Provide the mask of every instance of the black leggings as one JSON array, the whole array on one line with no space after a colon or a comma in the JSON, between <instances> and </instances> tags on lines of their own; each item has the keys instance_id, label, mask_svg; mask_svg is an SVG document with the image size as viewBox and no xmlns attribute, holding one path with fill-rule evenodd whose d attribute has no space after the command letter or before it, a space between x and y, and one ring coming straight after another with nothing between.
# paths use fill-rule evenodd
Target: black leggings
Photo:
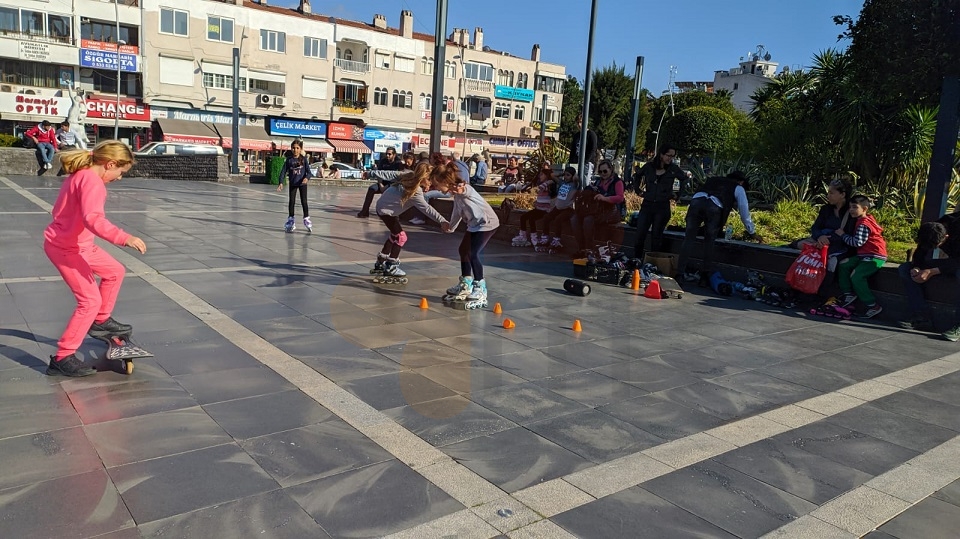
<instances>
[{"instance_id":1,"label":"black leggings","mask_svg":"<svg viewBox=\"0 0 960 539\"><path fill-rule=\"evenodd\" d=\"M296 187L289 187L289 196L288 213L289 217L294 217L297 192L299 192L304 218L309 217L309 211L307 199L307 184L304 183Z\"/></svg>"},{"instance_id":2,"label":"black leggings","mask_svg":"<svg viewBox=\"0 0 960 539\"><path fill-rule=\"evenodd\" d=\"M376 183L369 186L367 191L365 197L361 210L362 213L369 213L370 208L374 197L377 194L382 194L387 187L380 183Z\"/></svg>"},{"instance_id":3,"label":"black leggings","mask_svg":"<svg viewBox=\"0 0 960 539\"><path fill-rule=\"evenodd\" d=\"M669 201L643 204L638 214L636 239L634 249L634 257L643 259L647 234L651 227L651 250L655 252L662 250L663 234L672 214L672 209Z\"/></svg>"},{"instance_id":4,"label":"black leggings","mask_svg":"<svg viewBox=\"0 0 960 539\"><path fill-rule=\"evenodd\" d=\"M461 276L469 276L472 274L475 281L484 279L482 263L480 259L481 252L495 233L495 230L487 231L469 232L465 233L459 247L459 252L461 263Z\"/></svg>"},{"instance_id":5,"label":"black leggings","mask_svg":"<svg viewBox=\"0 0 960 539\"><path fill-rule=\"evenodd\" d=\"M536 233L536 222L547 214L546 211L534 208L521 215L519 220L520 224L520 230L523 231L528 229L528 223L529 225L529 232Z\"/></svg>"},{"instance_id":6,"label":"black leggings","mask_svg":"<svg viewBox=\"0 0 960 539\"><path fill-rule=\"evenodd\" d=\"M554 209L548 212L541 221L543 234L545 233L553 237L560 237L562 233L562 225L564 221L569 222L574 213L573 208L566 208L562 209ZM551 225L554 225L555 233L551 233Z\"/></svg>"},{"instance_id":7,"label":"black leggings","mask_svg":"<svg viewBox=\"0 0 960 539\"><path fill-rule=\"evenodd\" d=\"M390 232L391 237L387 238L380 253L387 254L391 259L398 260L402 247L392 240L392 236L398 236L403 230L398 217L391 215L379 215L379 216Z\"/></svg>"}]
</instances>

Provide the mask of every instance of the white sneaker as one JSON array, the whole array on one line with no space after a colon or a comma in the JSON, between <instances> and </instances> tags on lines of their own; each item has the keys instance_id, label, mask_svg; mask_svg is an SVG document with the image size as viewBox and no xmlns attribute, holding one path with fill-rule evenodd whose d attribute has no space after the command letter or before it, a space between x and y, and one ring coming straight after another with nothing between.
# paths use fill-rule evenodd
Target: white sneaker
<instances>
[{"instance_id":1,"label":"white sneaker","mask_svg":"<svg viewBox=\"0 0 960 539\"><path fill-rule=\"evenodd\" d=\"M45 163L44 166L45 169L50 169L52 168L52 164L50 163Z\"/></svg>"}]
</instances>

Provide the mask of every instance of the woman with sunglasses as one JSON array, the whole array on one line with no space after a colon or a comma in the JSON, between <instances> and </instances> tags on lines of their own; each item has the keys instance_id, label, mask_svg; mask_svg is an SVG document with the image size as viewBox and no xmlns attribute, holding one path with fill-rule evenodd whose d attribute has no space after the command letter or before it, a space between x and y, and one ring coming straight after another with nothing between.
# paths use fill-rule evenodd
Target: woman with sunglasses
<instances>
[{"instance_id":1,"label":"woman with sunglasses","mask_svg":"<svg viewBox=\"0 0 960 539\"><path fill-rule=\"evenodd\" d=\"M662 247L663 234L672 214L672 202L678 200L687 180L686 174L674 161L677 155L676 147L666 144L660 148L658 155L641 167L634 176L634 188L636 193L643 198L637 219L637 232L634 250L634 257L643 260L647 233L652 227L651 251L660 251ZM680 189L674 192L674 185L679 181Z\"/></svg>"},{"instance_id":2,"label":"woman with sunglasses","mask_svg":"<svg viewBox=\"0 0 960 539\"><path fill-rule=\"evenodd\" d=\"M577 242L579 253L594 248L596 227L616 223L622 220L621 205L624 201L624 187L622 179L614 173L612 162L606 158L599 162L597 169L600 178L596 183L586 188L578 200L578 207L571 223ZM595 212L587 211L583 204L584 197L589 197L589 201L599 203L599 209Z\"/></svg>"}]
</instances>

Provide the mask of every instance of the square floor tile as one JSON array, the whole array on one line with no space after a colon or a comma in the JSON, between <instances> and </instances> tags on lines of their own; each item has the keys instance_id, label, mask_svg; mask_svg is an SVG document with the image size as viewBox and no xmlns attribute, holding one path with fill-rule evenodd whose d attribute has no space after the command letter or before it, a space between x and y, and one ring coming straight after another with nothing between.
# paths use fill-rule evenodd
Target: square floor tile
<instances>
[{"instance_id":1,"label":"square floor tile","mask_svg":"<svg viewBox=\"0 0 960 539\"><path fill-rule=\"evenodd\" d=\"M586 409L584 405L529 382L498 387L484 391L475 392L470 395L470 399L504 417L519 424L524 424L536 421L543 420Z\"/></svg>"},{"instance_id":2,"label":"square floor tile","mask_svg":"<svg viewBox=\"0 0 960 539\"><path fill-rule=\"evenodd\" d=\"M379 537L404 530L464 509L462 505L420 475L398 461L392 460L302 484L285 490L333 537ZM364 518L357 518L357 511L362 511Z\"/></svg>"},{"instance_id":3,"label":"square floor tile","mask_svg":"<svg viewBox=\"0 0 960 539\"><path fill-rule=\"evenodd\" d=\"M891 536L903 538L914 537L921 537L925 539L951 539L957 536L957 530L960 526L960 507L947 503L935 498L926 498L878 528L878 531L890 534Z\"/></svg>"},{"instance_id":4,"label":"square floor tile","mask_svg":"<svg viewBox=\"0 0 960 539\"><path fill-rule=\"evenodd\" d=\"M516 428L442 447L440 449L458 462L509 493L584 469L591 465L589 461L523 428Z\"/></svg>"},{"instance_id":5,"label":"square floor tile","mask_svg":"<svg viewBox=\"0 0 960 539\"><path fill-rule=\"evenodd\" d=\"M375 351L391 359L404 368L411 369L471 360L471 356L461 351L439 343L433 340L424 341L404 343L376 349Z\"/></svg>"},{"instance_id":6,"label":"square floor tile","mask_svg":"<svg viewBox=\"0 0 960 539\"><path fill-rule=\"evenodd\" d=\"M813 389L754 371L750 371L720 377L712 379L712 383L743 393L754 396L767 402L778 404L784 404L796 402L817 396L822 393Z\"/></svg>"},{"instance_id":7,"label":"square floor tile","mask_svg":"<svg viewBox=\"0 0 960 539\"><path fill-rule=\"evenodd\" d=\"M68 394L85 425L89 424L196 406L198 402L173 379L152 379L142 380L132 379L127 383L98 386L81 389L69 388Z\"/></svg>"},{"instance_id":8,"label":"square floor tile","mask_svg":"<svg viewBox=\"0 0 960 539\"><path fill-rule=\"evenodd\" d=\"M94 447L85 436L82 428L76 427L58 430L31 434L0 440L0 479L0 489L15 487L64 476L100 469L102 465Z\"/></svg>"},{"instance_id":9,"label":"square floor tile","mask_svg":"<svg viewBox=\"0 0 960 539\"><path fill-rule=\"evenodd\" d=\"M353 352L341 352L335 355L313 356L300 356L296 358L326 377L338 383L375 376L399 373L402 367L392 360L374 351L355 348Z\"/></svg>"},{"instance_id":10,"label":"square floor tile","mask_svg":"<svg viewBox=\"0 0 960 539\"><path fill-rule=\"evenodd\" d=\"M670 401L658 396L653 395L624 401L599 408L600 411L638 427L658 437L669 441L695 434L719 426L726 421L722 419Z\"/></svg>"},{"instance_id":11,"label":"square floor tile","mask_svg":"<svg viewBox=\"0 0 960 539\"><path fill-rule=\"evenodd\" d=\"M910 417L878 408L869 404L865 404L829 417L826 421L881 439L918 452L924 452L940 444L957 436L957 432Z\"/></svg>"},{"instance_id":12,"label":"square floor tile","mask_svg":"<svg viewBox=\"0 0 960 539\"><path fill-rule=\"evenodd\" d=\"M597 373L641 388L647 391L654 392L685 386L700 382L700 378L693 376L682 370L668 365L660 360L658 355L640 360L622 362L592 369Z\"/></svg>"},{"instance_id":13,"label":"square floor tile","mask_svg":"<svg viewBox=\"0 0 960 539\"><path fill-rule=\"evenodd\" d=\"M449 363L416 369L416 373L424 376L449 389L461 394L468 394L496 387L521 383L525 380L482 361L474 359L455 363Z\"/></svg>"},{"instance_id":14,"label":"square floor tile","mask_svg":"<svg viewBox=\"0 0 960 539\"><path fill-rule=\"evenodd\" d=\"M381 410L453 396L455 392L427 378L420 374L408 371L351 380L341 384L343 388L349 391L374 408Z\"/></svg>"},{"instance_id":15,"label":"square floor tile","mask_svg":"<svg viewBox=\"0 0 960 539\"><path fill-rule=\"evenodd\" d=\"M326 421L335 415L299 390L290 390L276 393L206 405L203 409L231 436L237 439L245 439Z\"/></svg>"},{"instance_id":16,"label":"square floor tile","mask_svg":"<svg viewBox=\"0 0 960 539\"><path fill-rule=\"evenodd\" d=\"M584 368L596 368L632 360L628 353L612 349L593 342L581 342L560 346L542 348L540 351L549 356Z\"/></svg>"},{"instance_id":17,"label":"square floor tile","mask_svg":"<svg viewBox=\"0 0 960 539\"><path fill-rule=\"evenodd\" d=\"M825 393L834 391L857 383L859 380L850 376L812 365L799 361L786 361L758 369L756 372L810 388Z\"/></svg>"},{"instance_id":18,"label":"square floor tile","mask_svg":"<svg viewBox=\"0 0 960 539\"><path fill-rule=\"evenodd\" d=\"M822 420L806 426L772 437L771 440L790 444L801 449L875 476L886 472L916 456L919 452Z\"/></svg>"},{"instance_id":19,"label":"square floor tile","mask_svg":"<svg viewBox=\"0 0 960 539\"><path fill-rule=\"evenodd\" d=\"M565 397L591 407L602 406L646 395L648 392L635 386L621 382L593 371L583 371L540 380L534 383L551 390Z\"/></svg>"},{"instance_id":20,"label":"square floor tile","mask_svg":"<svg viewBox=\"0 0 960 539\"><path fill-rule=\"evenodd\" d=\"M383 411L402 426L434 446L442 446L516 427L516 424L473 402L460 395L417 404L404 406Z\"/></svg>"},{"instance_id":21,"label":"square floor tile","mask_svg":"<svg viewBox=\"0 0 960 539\"><path fill-rule=\"evenodd\" d=\"M526 428L564 448L596 463L601 463L641 451L666 441L632 425L596 410L588 410L565 415L543 421L528 424Z\"/></svg>"},{"instance_id":22,"label":"square floor tile","mask_svg":"<svg viewBox=\"0 0 960 539\"><path fill-rule=\"evenodd\" d=\"M499 335L487 332L474 333L440 338L435 340L441 343L459 350L479 360L489 356L495 356L528 350L528 347Z\"/></svg>"},{"instance_id":23,"label":"square floor tile","mask_svg":"<svg viewBox=\"0 0 960 539\"><path fill-rule=\"evenodd\" d=\"M727 420L731 420L756 414L774 407L774 404L759 398L737 391L732 390L708 381L703 381L698 383L657 393L657 395L666 399Z\"/></svg>"},{"instance_id":24,"label":"square floor tile","mask_svg":"<svg viewBox=\"0 0 960 539\"><path fill-rule=\"evenodd\" d=\"M583 367L564 361L552 358L540 350L528 350L515 353L488 357L484 359L485 362L529 381L563 375L583 370Z\"/></svg>"},{"instance_id":25,"label":"square floor tile","mask_svg":"<svg viewBox=\"0 0 960 539\"><path fill-rule=\"evenodd\" d=\"M184 375L174 378L201 404L206 404L241 398L261 395L294 389L292 384L272 370L264 366L235 369L225 371Z\"/></svg>"}]
</instances>

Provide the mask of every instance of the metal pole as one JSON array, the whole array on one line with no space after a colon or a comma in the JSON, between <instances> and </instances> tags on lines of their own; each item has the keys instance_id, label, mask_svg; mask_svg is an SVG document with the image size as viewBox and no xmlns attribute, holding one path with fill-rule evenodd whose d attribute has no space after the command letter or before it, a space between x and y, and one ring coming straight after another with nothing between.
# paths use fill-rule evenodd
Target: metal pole
<instances>
[{"instance_id":1,"label":"metal pole","mask_svg":"<svg viewBox=\"0 0 960 539\"><path fill-rule=\"evenodd\" d=\"M637 131L637 119L639 108L644 60L644 56L638 56L636 66L635 85L632 103L631 124L628 145L626 149L625 156L626 165L623 172L625 181L631 181L632 177Z\"/></svg>"},{"instance_id":2,"label":"metal pole","mask_svg":"<svg viewBox=\"0 0 960 539\"><path fill-rule=\"evenodd\" d=\"M581 176L581 186L585 185L590 179L582 177L586 161L586 151L590 104L590 97L592 86L592 62L594 38L598 0L592 0L588 45L586 63L586 72L584 88L584 96L582 112L582 116L583 120L581 128L578 161L578 172Z\"/></svg>"},{"instance_id":3,"label":"metal pole","mask_svg":"<svg viewBox=\"0 0 960 539\"><path fill-rule=\"evenodd\" d=\"M548 96L545 92L542 97L540 127L540 140L539 142L541 150L543 148L545 139L546 113L546 109L548 100Z\"/></svg>"},{"instance_id":4,"label":"metal pole","mask_svg":"<svg viewBox=\"0 0 960 539\"><path fill-rule=\"evenodd\" d=\"M239 163L240 159L239 111L239 96L240 90L239 86L240 74L240 48L236 46L233 50L233 63L232 108L232 140L231 163L231 173L236 175L240 173Z\"/></svg>"},{"instance_id":5,"label":"metal pole","mask_svg":"<svg viewBox=\"0 0 960 539\"><path fill-rule=\"evenodd\" d=\"M121 71L120 52L120 37L119 4L119 0L114 0L115 8L116 38L116 57L117 69L116 73L117 77L116 102L115 119L114 139L119 140L120 99Z\"/></svg>"},{"instance_id":6,"label":"metal pole","mask_svg":"<svg viewBox=\"0 0 960 539\"><path fill-rule=\"evenodd\" d=\"M922 222L936 221L945 213L948 200L947 194L949 189L957 142L957 135L960 130L960 76L946 76L943 80L942 91L933 143L931 160L922 213Z\"/></svg>"},{"instance_id":7,"label":"metal pole","mask_svg":"<svg viewBox=\"0 0 960 539\"><path fill-rule=\"evenodd\" d=\"M445 60L445 48L448 6L448 0L437 0L437 8L434 55L433 94L430 129L430 153L439 153L442 133L442 120L444 101L443 93L445 69L441 69Z\"/></svg>"}]
</instances>

